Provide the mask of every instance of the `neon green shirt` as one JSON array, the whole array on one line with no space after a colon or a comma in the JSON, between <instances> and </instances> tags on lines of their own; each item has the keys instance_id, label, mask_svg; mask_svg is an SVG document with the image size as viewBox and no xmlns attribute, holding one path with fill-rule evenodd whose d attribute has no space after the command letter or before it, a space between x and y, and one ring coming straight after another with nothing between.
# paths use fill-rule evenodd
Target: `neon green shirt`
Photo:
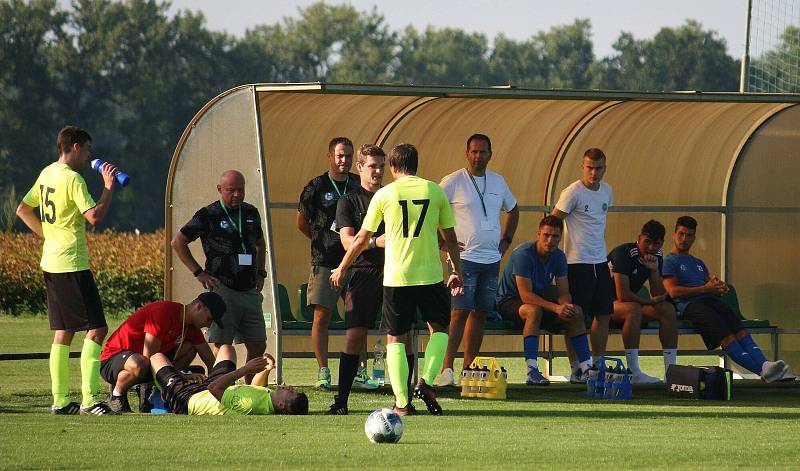
<instances>
[{"instance_id":1,"label":"neon green shirt","mask_svg":"<svg viewBox=\"0 0 800 471\"><path fill-rule=\"evenodd\" d=\"M75 272L89 269L88 248L85 235L85 221L83 213L97 205L89 194L84 178L64 163L54 162L43 169L35 183L23 199L24 203L32 207L39 207L44 240L40 267L46 272L55 273Z\"/></svg>"},{"instance_id":2,"label":"neon green shirt","mask_svg":"<svg viewBox=\"0 0 800 471\"><path fill-rule=\"evenodd\" d=\"M189 398L188 407L188 415L267 415L274 414L274 406L272 402L270 389L263 387L251 385L233 385L226 389L220 402L207 390L194 394Z\"/></svg>"},{"instance_id":3,"label":"neon green shirt","mask_svg":"<svg viewBox=\"0 0 800 471\"><path fill-rule=\"evenodd\" d=\"M443 281L443 274L438 245L437 228L452 228L456 223L448 200L443 190L435 183L416 176L404 176L377 191L371 201L363 223L361 227L375 233L381 221L385 221L385 244L384 285L393 287L427 285Z\"/></svg>"}]
</instances>

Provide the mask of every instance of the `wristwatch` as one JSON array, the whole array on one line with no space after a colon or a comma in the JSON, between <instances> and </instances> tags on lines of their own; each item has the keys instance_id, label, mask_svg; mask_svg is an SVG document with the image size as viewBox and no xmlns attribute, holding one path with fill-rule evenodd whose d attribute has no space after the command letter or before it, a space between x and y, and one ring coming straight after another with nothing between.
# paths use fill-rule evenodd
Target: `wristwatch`
<instances>
[{"instance_id":1,"label":"wristwatch","mask_svg":"<svg viewBox=\"0 0 800 471\"><path fill-rule=\"evenodd\" d=\"M263 278L267 278L268 274L266 270L262 269L260 270L258 270L257 274Z\"/></svg>"}]
</instances>

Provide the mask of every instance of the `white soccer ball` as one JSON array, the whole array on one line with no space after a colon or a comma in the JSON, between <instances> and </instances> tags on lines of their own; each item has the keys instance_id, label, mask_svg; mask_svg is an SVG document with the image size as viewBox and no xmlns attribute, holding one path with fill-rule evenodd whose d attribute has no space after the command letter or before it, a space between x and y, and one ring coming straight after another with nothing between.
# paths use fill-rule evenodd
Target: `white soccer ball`
<instances>
[{"instance_id":1,"label":"white soccer ball","mask_svg":"<svg viewBox=\"0 0 800 471\"><path fill-rule=\"evenodd\" d=\"M370 441L374 443L397 443L400 439L403 433L404 427L401 418L398 414L387 408L383 408L372 412L368 417L365 423L365 432Z\"/></svg>"}]
</instances>

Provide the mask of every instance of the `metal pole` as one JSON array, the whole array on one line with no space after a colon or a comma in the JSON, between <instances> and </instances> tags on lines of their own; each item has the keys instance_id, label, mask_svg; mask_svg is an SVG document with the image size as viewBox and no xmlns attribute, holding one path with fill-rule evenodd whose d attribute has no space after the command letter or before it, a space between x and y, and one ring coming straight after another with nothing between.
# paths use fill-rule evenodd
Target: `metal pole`
<instances>
[{"instance_id":1,"label":"metal pole","mask_svg":"<svg viewBox=\"0 0 800 471\"><path fill-rule=\"evenodd\" d=\"M747 81L750 58L750 34L752 14L752 0L748 0L747 5L745 40L745 45L741 62L740 79L740 93L745 93L747 90Z\"/></svg>"}]
</instances>

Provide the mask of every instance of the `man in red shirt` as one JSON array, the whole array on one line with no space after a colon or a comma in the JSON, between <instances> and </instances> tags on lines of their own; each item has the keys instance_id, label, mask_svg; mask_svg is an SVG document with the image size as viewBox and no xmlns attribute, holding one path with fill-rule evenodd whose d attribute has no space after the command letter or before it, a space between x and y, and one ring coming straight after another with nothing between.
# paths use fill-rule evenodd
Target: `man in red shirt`
<instances>
[{"instance_id":1,"label":"man in red shirt","mask_svg":"<svg viewBox=\"0 0 800 471\"><path fill-rule=\"evenodd\" d=\"M204 292L188 305L167 301L160 301L147 304L126 319L108 339L101 354L101 376L114 387L108 405L117 413L131 411L127 398L127 391L136 384L152 382L150 370L150 357L157 353L162 353L170 357L178 369L188 366L197 353L210 371L213 366L214 356L200 329L211 325L212 320L222 328L222 317L226 309L225 303L218 294L211 292Z\"/></svg>"}]
</instances>

